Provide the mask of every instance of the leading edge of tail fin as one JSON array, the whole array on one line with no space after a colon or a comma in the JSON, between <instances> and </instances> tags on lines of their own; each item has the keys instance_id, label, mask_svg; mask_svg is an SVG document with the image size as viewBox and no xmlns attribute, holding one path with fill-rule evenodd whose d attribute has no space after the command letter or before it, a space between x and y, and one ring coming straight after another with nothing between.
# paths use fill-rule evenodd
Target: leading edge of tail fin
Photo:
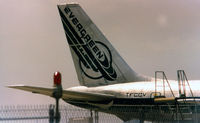
<instances>
[{"instance_id":1,"label":"leading edge of tail fin","mask_svg":"<svg viewBox=\"0 0 200 123\"><path fill-rule=\"evenodd\" d=\"M145 81L150 79L140 75L133 71L121 57L101 32L91 20L84 11L78 4L66 4L64 5L58 5L58 9L60 14L64 29L71 52L78 77L80 84L82 85L91 87L92 86L106 85L120 83L139 81Z\"/></svg>"}]
</instances>

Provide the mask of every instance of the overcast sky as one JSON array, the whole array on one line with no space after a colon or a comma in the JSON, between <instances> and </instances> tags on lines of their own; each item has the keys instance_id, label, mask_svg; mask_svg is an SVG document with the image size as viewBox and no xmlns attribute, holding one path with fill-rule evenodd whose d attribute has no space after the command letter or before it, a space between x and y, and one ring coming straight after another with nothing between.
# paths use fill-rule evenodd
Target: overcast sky
<instances>
[{"instance_id":1,"label":"overcast sky","mask_svg":"<svg viewBox=\"0 0 200 123\"><path fill-rule=\"evenodd\" d=\"M125 0L68 0L68 2L78 2L86 12L128 63L136 72L150 76L154 76L156 70L164 70L169 79L176 79L176 69L184 69L189 79L200 79L200 13L200 1L196 0L191 1L187 0ZM62 72L63 80L63 87L66 88L79 85L71 56L57 9L57 4L65 2L64 0L0 0L0 104L41 104L55 102L50 97L35 95L28 92L6 88L5 85L21 84L47 87L51 87L53 83L53 73L58 70Z\"/></svg>"}]
</instances>

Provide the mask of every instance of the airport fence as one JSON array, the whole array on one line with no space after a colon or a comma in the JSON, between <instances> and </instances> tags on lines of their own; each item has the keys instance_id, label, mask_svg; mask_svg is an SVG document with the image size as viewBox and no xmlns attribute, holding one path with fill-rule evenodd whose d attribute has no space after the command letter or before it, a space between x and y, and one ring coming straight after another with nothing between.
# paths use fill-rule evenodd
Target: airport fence
<instances>
[{"instance_id":1,"label":"airport fence","mask_svg":"<svg viewBox=\"0 0 200 123\"><path fill-rule=\"evenodd\" d=\"M9 105L5 106L0 106L0 123L51 123L49 114L50 110L51 110L50 105L20 105L14 106ZM60 105L59 110L60 108L60 114L61 116L60 123L97 123L94 119L95 119L95 114L93 110L92 112L93 114L91 119L91 111L89 110L84 109L80 108L70 105ZM122 121L118 118L115 116L108 114L99 112L98 115L98 123L102 123L107 123L109 120L109 123L122 123Z\"/></svg>"},{"instance_id":2,"label":"airport fence","mask_svg":"<svg viewBox=\"0 0 200 123\"><path fill-rule=\"evenodd\" d=\"M115 110L121 112L126 113L127 118L130 115L139 117L142 119L149 119L149 122L145 121L144 123L193 123L199 123L200 119L200 106L198 105L193 105L195 106L189 105L190 106L183 104L185 105L179 105L179 106L178 110L175 105L150 105L152 106L146 105L132 105L134 106L119 109ZM28 105L6 106L0 106L0 123L55 123L50 120L51 118L50 112L53 110L52 106L48 105L44 104L46 105ZM71 105L65 104L66 105L61 105L59 106L61 118L59 123L122 123L124 122L117 117L113 115L105 113L97 112L76 107ZM127 123L140 123L139 119L133 121L125 122ZM111 109L114 110L116 109Z\"/></svg>"}]
</instances>

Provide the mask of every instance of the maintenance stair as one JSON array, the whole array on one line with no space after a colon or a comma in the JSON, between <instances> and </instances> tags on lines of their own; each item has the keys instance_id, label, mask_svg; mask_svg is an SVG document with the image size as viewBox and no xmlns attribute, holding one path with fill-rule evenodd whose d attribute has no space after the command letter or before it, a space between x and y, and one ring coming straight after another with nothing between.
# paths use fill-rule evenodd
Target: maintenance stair
<instances>
[{"instance_id":1,"label":"maintenance stair","mask_svg":"<svg viewBox=\"0 0 200 123\"><path fill-rule=\"evenodd\" d=\"M154 101L163 102L168 105L168 113L171 114L171 115L173 122L189 123L198 123L198 117L196 105L196 101L191 88L189 82L185 73L183 70L179 70L177 71L178 85L178 91L179 97L175 97L174 93L168 80L164 72L162 71L156 71L155 74L155 92ZM166 93L166 89L170 90L171 94L169 98L169 92L167 96ZM187 103L188 98L194 102L192 104ZM192 97L187 97L186 91L187 92L189 92L191 96ZM160 77L158 77L160 74L162 79L157 79ZM189 91L187 90L185 89L189 89ZM158 83L159 82L161 83Z\"/></svg>"}]
</instances>

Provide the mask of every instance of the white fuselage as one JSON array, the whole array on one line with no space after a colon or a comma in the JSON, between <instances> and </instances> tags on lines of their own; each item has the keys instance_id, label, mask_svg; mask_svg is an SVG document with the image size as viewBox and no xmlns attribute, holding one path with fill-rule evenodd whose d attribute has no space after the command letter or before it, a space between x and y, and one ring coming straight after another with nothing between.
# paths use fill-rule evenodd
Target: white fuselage
<instances>
[{"instance_id":1,"label":"white fuselage","mask_svg":"<svg viewBox=\"0 0 200 123\"><path fill-rule=\"evenodd\" d=\"M169 81L170 87L167 82L165 82L165 88L163 85L163 81L159 81L157 82L157 86L155 86L155 81L136 82L125 83L119 84L108 85L104 86L92 87L79 86L66 89L68 90L79 91L84 92L109 94L113 95L118 98L153 98L157 92L157 97L159 93L161 97L162 96L164 95L167 97L173 97L173 95L174 94L175 97L179 97L179 89L178 82L174 80L169 80ZM192 95L190 89L191 87L192 92L194 97L199 97L200 95L200 80L191 80L190 82L189 80L190 88L189 87L187 83L186 84L185 86L186 94L187 97L192 97ZM171 91L172 89L173 93L172 95L172 93ZM170 91L170 89L171 86L171 89ZM182 91L183 93L183 88Z\"/></svg>"}]
</instances>

